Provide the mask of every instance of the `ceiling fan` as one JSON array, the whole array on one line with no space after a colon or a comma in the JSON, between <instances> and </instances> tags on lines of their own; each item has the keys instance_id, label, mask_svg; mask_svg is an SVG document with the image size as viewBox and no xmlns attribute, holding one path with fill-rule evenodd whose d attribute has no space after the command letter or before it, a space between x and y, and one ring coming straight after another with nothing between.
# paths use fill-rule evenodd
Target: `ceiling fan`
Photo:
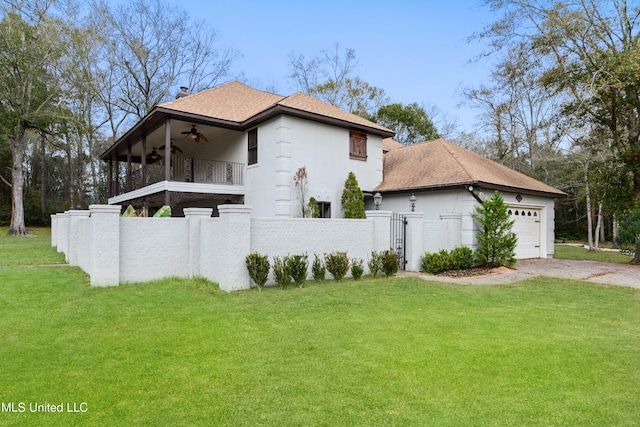
<instances>
[{"instance_id":1,"label":"ceiling fan","mask_svg":"<svg viewBox=\"0 0 640 427\"><path fill-rule=\"evenodd\" d=\"M155 147L154 147L152 151L148 156L147 158L153 161L156 161L162 159L162 157L157 151Z\"/></svg>"},{"instance_id":2,"label":"ceiling fan","mask_svg":"<svg viewBox=\"0 0 640 427\"><path fill-rule=\"evenodd\" d=\"M176 152L180 152L183 153L183 151L180 147L176 146L173 142L170 142L171 152L171 154L176 154ZM161 151L165 149L165 145L159 147L160 152Z\"/></svg>"},{"instance_id":3,"label":"ceiling fan","mask_svg":"<svg viewBox=\"0 0 640 427\"><path fill-rule=\"evenodd\" d=\"M195 142L199 142L201 140L208 142L207 138L201 133L198 132L194 124L192 127L190 131L185 131L180 133L187 135L183 138L191 137Z\"/></svg>"}]
</instances>

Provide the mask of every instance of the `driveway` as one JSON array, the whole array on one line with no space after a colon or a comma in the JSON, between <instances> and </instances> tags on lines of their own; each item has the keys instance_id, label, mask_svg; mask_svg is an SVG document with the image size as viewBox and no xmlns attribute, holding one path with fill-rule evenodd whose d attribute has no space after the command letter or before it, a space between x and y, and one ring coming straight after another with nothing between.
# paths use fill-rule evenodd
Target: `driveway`
<instances>
[{"instance_id":1,"label":"driveway","mask_svg":"<svg viewBox=\"0 0 640 427\"><path fill-rule=\"evenodd\" d=\"M556 259L529 259L518 261L514 269L501 268L490 274L483 276L456 278L430 275L425 273L411 272L402 272L401 275L418 276L427 280L463 284L487 285L512 283L540 276L581 280L596 283L631 287L640 289L640 266L623 264L589 261L580 261Z\"/></svg>"}]
</instances>

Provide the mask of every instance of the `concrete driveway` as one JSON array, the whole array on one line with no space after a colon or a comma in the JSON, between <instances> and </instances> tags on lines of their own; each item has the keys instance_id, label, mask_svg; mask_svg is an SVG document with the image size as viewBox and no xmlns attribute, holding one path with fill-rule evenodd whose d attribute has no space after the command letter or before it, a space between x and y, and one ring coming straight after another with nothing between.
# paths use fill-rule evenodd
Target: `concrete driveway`
<instances>
[{"instance_id":1,"label":"concrete driveway","mask_svg":"<svg viewBox=\"0 0 640 427\"><path fill-rule=\"evenodd\" d=\"M623 264L589 261L579 261L556 259L530 259L518 261L514 269L499 268L491 274L482 276L458 278L435 276L424 273L410 272L404 272L400 275L418 276L427 280L463 284L487 285L512 283L540 276L581 280L597 283L632 287L640 289L640 266Z\"/></svg>"}]
</instances>

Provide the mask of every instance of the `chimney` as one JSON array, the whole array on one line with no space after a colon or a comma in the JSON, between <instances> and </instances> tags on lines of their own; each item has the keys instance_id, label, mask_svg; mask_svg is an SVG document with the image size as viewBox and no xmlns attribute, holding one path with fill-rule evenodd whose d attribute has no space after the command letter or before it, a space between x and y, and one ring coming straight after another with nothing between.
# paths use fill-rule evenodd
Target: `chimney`
<instances>
[{"instance_id":1,"label":"chimney","mask_svg":"<svg viewBox=\"0 0 640 427\"><path fill-rule=\"evenodd\" d=\"M176 99L187 96L189 95L188 91L188 87L183 86L181 87L180 88L180 92L176 95Z\"/></svg>"}]
</instances>

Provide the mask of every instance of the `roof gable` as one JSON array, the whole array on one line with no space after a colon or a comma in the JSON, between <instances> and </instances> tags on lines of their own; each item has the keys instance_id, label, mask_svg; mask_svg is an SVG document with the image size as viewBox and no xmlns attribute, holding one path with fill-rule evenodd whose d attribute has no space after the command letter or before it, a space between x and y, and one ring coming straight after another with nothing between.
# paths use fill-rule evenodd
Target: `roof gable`
<instances>
[{"instance_id":1,"label":"roof gable","mask_svg":"<svg viewBox=\"0 0 640 427\"><path fill-rule=\"evenodd\" d=\"M561 196L565 193L526 175L463 148L443 139L439 139L392 150L384 155L384 181L374 190L379 191L389 191L427 189L433 189L477 183L482 183L504 188L511 188L515 191L525 190L530 192Z\"/></svg>"},{"instance_id":2,"label":"roof gable","mask_svg":"<svg viewBox=\"0 0 640 427\"><path fill-rule=\"evenodd\" d=\"M286 97L255 89L236 81L229 83L186 96L158 105L158 107L184 113L188 113L235 122L243 122L275 105Z\"/></svg>"},{"instance_id":3,"label":"roof gable","mask_svg":"<svg viewBox=\"0 0 640 427\"><path fill-rule=\"evenodd\" d=\"M235 122L240 125L260 115L269 116L270 110L277 109L274 113L299 113L310 119L314 117L320 121L325 119L368 128L392 135L392 131L382 126L301 92L297 92L287 97L255 89L237 81L229 83L157 105L164 110L172 110L178 113L194 114L207 118Z\"/></svg>"}]
</instances>

